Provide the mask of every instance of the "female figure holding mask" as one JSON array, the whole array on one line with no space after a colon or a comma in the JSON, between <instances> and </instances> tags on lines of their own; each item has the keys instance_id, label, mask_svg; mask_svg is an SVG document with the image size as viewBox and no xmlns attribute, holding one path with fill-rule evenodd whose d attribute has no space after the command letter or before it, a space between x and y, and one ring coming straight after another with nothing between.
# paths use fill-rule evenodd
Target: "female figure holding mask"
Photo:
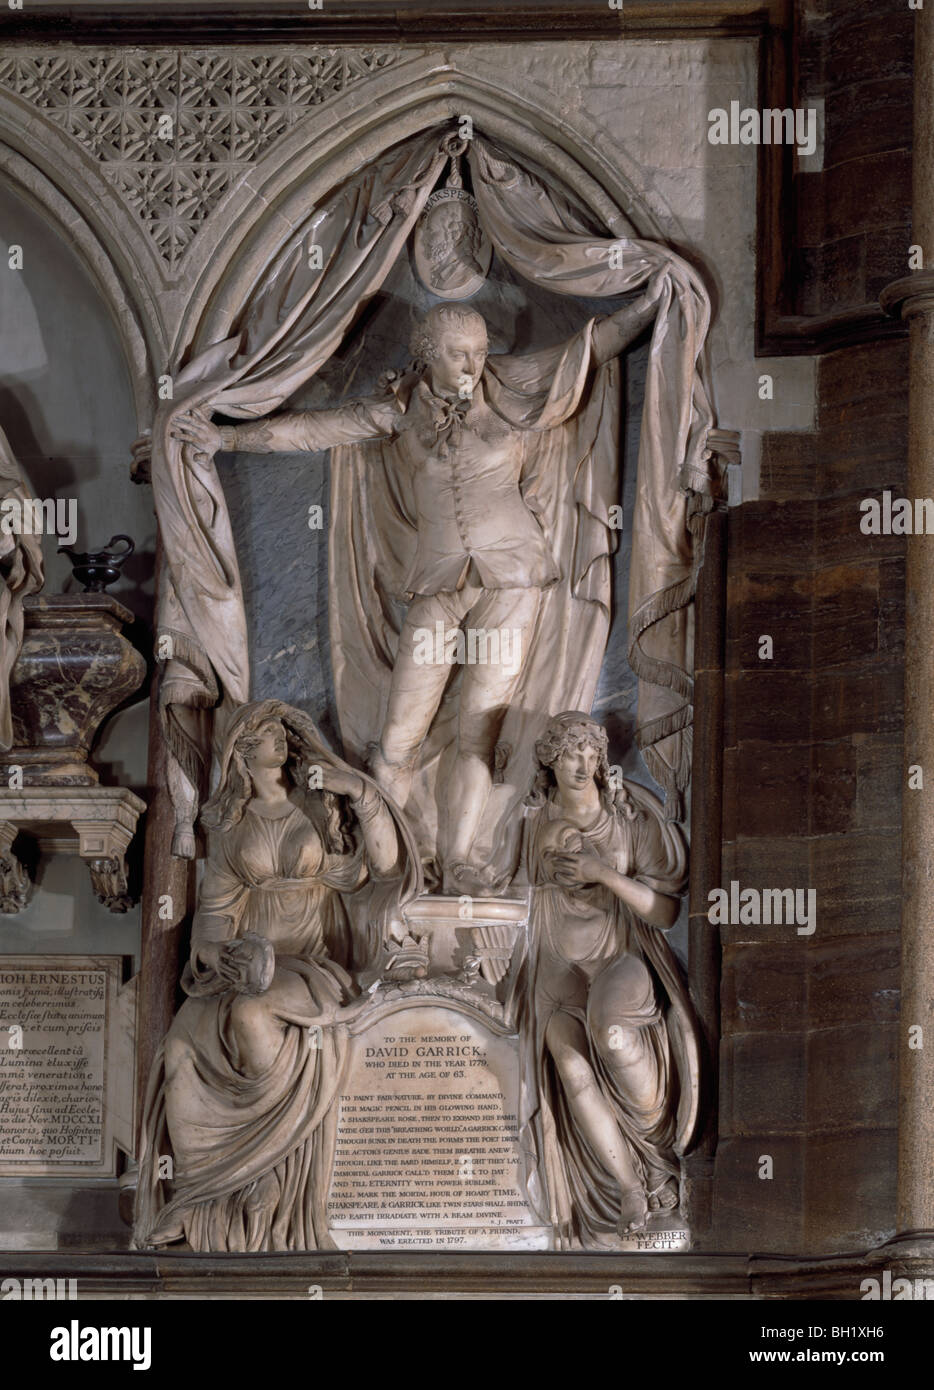
<instances>
[{"instance_id":1,"label":"female figure holding mask","mask_svg":"<svg viewBox=\"0 0 934 1390\"><path fill-rule=\"evenodd\" d=\"M245 705L232 722L225 741L217 789L201 818L209 833L209 851L182 984L187 996L156 1059L146 1105L134 1243L140 1248L183 1240L200 1251L312 1250L332 1247L325 1212L336 1130L335 1108L347 1052L346 1021L368 1001L354 999L351 926L343 899L373 877L395 885L395 903L417 891L416 857L408 832L375 783L334 756L307 716L278 700ZM171 1155L171 1182L158 1162Z\"/></svg>"}]
</instances>

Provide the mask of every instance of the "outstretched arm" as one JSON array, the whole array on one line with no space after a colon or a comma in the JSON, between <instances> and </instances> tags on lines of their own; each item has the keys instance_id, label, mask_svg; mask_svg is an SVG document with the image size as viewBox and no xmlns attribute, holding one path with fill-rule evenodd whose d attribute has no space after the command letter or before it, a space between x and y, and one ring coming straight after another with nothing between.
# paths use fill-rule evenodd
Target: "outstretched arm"
<instances>
[{"instance_id":1,"label":"outstretched arm","mask_svg":"<svg viewBox=\"0 0 934 1390\"><path fill-rule=\"evenodd\" d=\"M620 354L642 331L655 317L658 301L663 290L665 272L658 272L650 281L642 295L636 300L595 325L592 337L594 359L600 365L605 364Z\"/></svg>"},{"instance_id":2,"label":"outstretched arm","mask_svg":"<svg viewBox=\"0 0 934 1390\"><path fill-rule=\"evenodd\" d=\"M191 410L179 415L171 431L175 437L211 458L217 451L257 453L288 452L314 452L332 447L391 435L400 412L393 398L356 401L334 409L303 412L287 412L242 425L217 427L204 414Z\"/></svg>"}]
</instances>

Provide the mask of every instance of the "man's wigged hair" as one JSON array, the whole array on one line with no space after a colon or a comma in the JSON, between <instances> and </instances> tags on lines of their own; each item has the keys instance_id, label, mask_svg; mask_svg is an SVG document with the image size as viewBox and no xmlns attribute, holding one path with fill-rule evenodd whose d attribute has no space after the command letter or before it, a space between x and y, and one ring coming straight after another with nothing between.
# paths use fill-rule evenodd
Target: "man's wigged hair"
<instances>
[{"instance_id":1,"label":"man's wigged hair","mask_svg":"<svg viewBox=\"0 0 934 1390\"><path fill-rule=\"evenodd\" d=\"M446 330L480 329L487 336L486 322L477 311L454 305L434 305L420 322L416 324L410 340L410 350L415 363L427 365L437 356L439 336Z\"/></svg>"}]
</instances>

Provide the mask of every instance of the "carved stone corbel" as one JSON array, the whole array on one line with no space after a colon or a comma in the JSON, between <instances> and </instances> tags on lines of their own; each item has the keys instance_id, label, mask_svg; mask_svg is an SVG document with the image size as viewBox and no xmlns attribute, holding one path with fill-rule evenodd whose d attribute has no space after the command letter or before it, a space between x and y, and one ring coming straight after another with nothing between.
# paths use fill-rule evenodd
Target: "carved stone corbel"
<instances>
[{"instance_id":1,"label":"carved stone corbel","mask_svg":"<svg viewBox=\"0 0 934 1390\"><path fill-rule=\"evenodd\" d=\"M113 912L126 913L134 904L128 890L127 871L125 852L134 832L132 827L115 818L95 820L73 820L73 827L78 835L78 853L88 864L93 888L100 902ZM119 806L118 813L125 808Z\"/></svg>"},{"instance_id":2,"label":"carved stone corbel","mask_svg":"<svg viewBox=\"0 0 934 1390\"><path fill-rule=\"evenodd\" d=\"M113 912L127 912L133 905L133 900L128 891L126 863L122 857L111 856L92 859L88 861L93 888L100 902Z\"/></svg>"},{"instance_id":3,"label":"carved stone corbel","mask_svg":"<svg viewBox=\"0 0 934 1390\"><path fill-rule=\"evenodd\" d=\"M136 827L136 814L131 802L120 801L106 808L111 815L89 820L75 818L72 823L78 836L78 852L90 870L90 882L97 895L97 900L113 912L126 912L134 906L126 881L126 864L125 853Z\"/></svg>"},{"instance_id":4,"label":"carved stone corbel","mask_svg":"<svg viewBox=\"0 0 934 1390\"><path fill-rule=\"evenodd\" d=\"M12 844L18 833L18 826L3 821L0 825L0 912L10 915L20 912L27 904L31 888L31 883L25 868L12 851Z\"/></svg>"},{"instance_id":5,"label":"carved stone corbel","mask_svg":"<svg viewBox=\"0 0 934 1390\"><path fill-rule=\"evenodd\" d=\"M35 836L40 850L79 855L89 866L93 888L99 900L112 912L126 913L134 903L128 889L125 855L145 803L129 789L97 786L83 787L26 786L15 791L0 790L0 912L15 913L25 908L32 885L24 868L12 854L11 845L21 829Z\"/></svg>"}]
</instances>

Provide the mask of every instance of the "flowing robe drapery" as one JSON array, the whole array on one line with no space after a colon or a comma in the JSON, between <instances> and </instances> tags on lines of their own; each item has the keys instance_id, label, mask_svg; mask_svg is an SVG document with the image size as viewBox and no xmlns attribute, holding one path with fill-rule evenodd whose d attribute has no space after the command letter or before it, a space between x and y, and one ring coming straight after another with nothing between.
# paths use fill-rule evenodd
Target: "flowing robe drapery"
<instances>
[{"instance_id":1,"label":"flowing robe drapery","mask_svg":"<svg viewBox=\"0 0 934 1390\"><path fill-rule=\"evenodd\" d=\"M697 1117L700 1054L697 1027L677 962L662 933L639 918L603 885L571 890L553 881L547 860L563 827L583 853L596 854L624 874L665 894L678 895L683 889L688 861L679 829L665 821L657 800L643 788L627 783L627 802L609 806L590 831L575 831L564 822L554 799L529 813L523 857L533 889L528 948L520 976L520 1139L531 1206L553 1230L559 1244L592 1245L616 1229L621 1197L618 1181L603 1165L576 1124L546 1043L546 1030L554 1012L562 1010L582 1024L587 1040L587 1059L629 1149L633 1165L648 1196L658 1194L669 1178L678 1175L677 1158L691 1142ZM654 1084L649 1097L636 1100L618 1081L598 1041L612 1024L639 1032L645 1066L653 1070ZM626 956L644 963L650 988L636 999L616 979ZM578 957L571 942L574 931L591 934L590 950Z\"/></svg>"},{"instance_id":2,"label":"flowing robe drapery","mask_svg":"<svg viewBox=\"0 0 934 1390\"><path fill-rule=\"evenodd\" d=\"M395 828L401 863L388 878L369 872L364 826L350 823L333 795L303 790L311 766L347 775L352 769L330 751L308 715L275 699L244 706L232 718L220 759L219 787L249 793L237 765L241 740L275 719L282 722L297 757L287 815L271 818L246 799L236 820L228 802L212 835L192 931L192 952L181 981L187 996L155 1058L144 1102L134 1240L142 1248L187 1239L196 1250L332 1249L326 1221L326 1201L336 1136L336 1103L347 1055L346 1028L335 1013L356 992L349 972L372 965L403 906L422 890L416 845L398 810L363 773L364 796L378 797ZM260 1076L247 1075L241 1065L233 1016L238 997L227 979L202 958L201 947L248 936L266 941L274 956L275 974L267 989L277 990L274 1015L287 1024L276 1058ZM174 1175L161 1172L162 1156L174 1156Z\"/></svg>"},{"instance_id":3,"label":"flowing robe drapery","mask_svg":"<svg viewBox=\"0 0 934 1390\"><path fill-rule=\"evenodd\" d=\"M0 751L9 751L13 740L12 715L10 700L10 679L21 650L24 625L23 598L40 590L44 581L44 566L40 536L20 525L8 523L0 528ZM31 500L29 486L1 428L0 430L0 502L7 503L9 510L2 513L11 517L13 523L24 517L26 504Z\"/></svg>"},{"instance_id":4,"label":"flowing robe drapery","mask_svg":"<svg viewBox=\"0 0 934 1390\"><path fill-rule=\"evenodd\" d=\"M189 996L174 1020L154 1066L144 1116L135 1243L156 1246L185 1238L195 1250L304 1250L332 1247L326 1223L326 1204L336 1132L335 1107L347 1055L346 1027L335 1020L335 1011L352 995L352 980L338 960L349 956L349 925L339 893L357 889L368 875L360 848L347 855L326 852L323 819L312 804L295 806L284 819L266 819L247 806L240 823L212 842L193 933L193 960L182 981ZM212 971L197 968L197 950L204 942L237 939L250 932L273 943L277 971L303 983L306 1004L291 1015L276 1059L258 1076L241 1071L230 1015L238 997ZM168 1198L158 1170L159 1156L174 1156L174 1189ZM315 1028L315 1046L309 1045L308 1029Z\"/></svg>"},{"instance_id":5,"label":"flowing robe drapery","mask_svg":"<svg viewBox=\"0 0 934 1390\"><path fill-rule=\"evenodd\" d=\"M629 662L640 683L636 741L666 798L666 814L682 820L691 764L693 633L690 608L699 560L688 523L687 497L692 491L709 497L718 487L717 471L706 445L713 417L705 344L710 322L710 298L696 270L662 244L636 238L608 237L592 226L581 212L530 169L484 140L471 143L469 159L482 224L500 256L526 279L555 293L588 297L620 295L640 287L655 274L663 272L662 289L652 329L641 428L629 587ZM604 449L594 463L593 509L581 521L585 547L591 547L591 595L595 602L609 604L609 555L615 548L615 537L608 533L606 502L619 502L619 460ZM575 705L556 699L550 712L563 708L590 708L599 670L595 670L589 699Z\"/></svg>"},{"instance_id":6,"label":"flowing robe drapery","mask_svg":"<svg viewBox=\"0 0 934 1390\"><path fill-rule=\"evenodd\" d=\"M247 629L229 518L214 464L171 435L175 418L189 408L255 419L277 408L329 358L362 304L376 293L403 246L446 161L438 132L406 140L345 184L299 227L245 306L236 335L199 353L175 378L175 399L160 410L153 432L153 483L167 566L157 627L173 643L159 698L171 754L170 776L179 832L191 827L207 755L195 715L220 703L221 713L248 697ZM685 493L710 492L714 482L705 438L712 419L703 350L709 319L709 299L694 270L659 243L608 236L521 162L476 133L468 153L483 228L504 260L533 282L558 293L599 297L630 292L661 270L665 278L651 340L642 431L630 585L630 661L640 681L638 743L667 796L669 815L679 816L690 770L691 630L689 610L695 575ZM549 689L530 706L515 700L500 751L512 768L503 793L494 796L480 839L496 846L528 764L531 725L559 708L590 707L608 630L611 557L618 537L608 512L619 500L619 378L614 364L581 378L571 372L579 413L559 415L548 375L557 362L553 351L491 364L486 381L491 402L499 385L503 414L541 431L539 472L555 548L563 563L564 583L544 604L539 632L548 624ZM367 446L351 446L351 455L335 453L332 481L330 608L338 714L352 755L380 735L372 710L384 691L402 615L391 581L398 549L409 544L401 500L386 519L385 498L399 488L390 479L367 477L361 461L376 456ZM443 708L421 759L430 779L453 748L451 701ZM309 269L308 243L323 250L323 270ZM341 555L351 533L360 556ZM367 671L357 710L358 674ZM551 680L556 651L564 653Z\"/></svg>"},{"instance_id":7,"label":"flowing robe drapery","mask_svg":"<svg viewBox=\"0 0 934 1390\"><path fill-rule=\"evenodd\" d=\"M421 136L394 149L335 192L295 230L245 306L235 335L200 351L174 374L174 397L159 408L152 431L152 484L166 564L160 580L157 653L168 654L160 687L159 708L169 752L169 783L177 823L172 853L193 856L192 829L205 784L210 751L199 711L220 709L213 742L218 745L234 708L249 700L249 655L243 595L228 508L214 462L172 434L178 416L192 410L254 420L281 406L335 351L360 308L376 293L401 250L446 161L435 136Z\"/></svg>"}]
</instances>

